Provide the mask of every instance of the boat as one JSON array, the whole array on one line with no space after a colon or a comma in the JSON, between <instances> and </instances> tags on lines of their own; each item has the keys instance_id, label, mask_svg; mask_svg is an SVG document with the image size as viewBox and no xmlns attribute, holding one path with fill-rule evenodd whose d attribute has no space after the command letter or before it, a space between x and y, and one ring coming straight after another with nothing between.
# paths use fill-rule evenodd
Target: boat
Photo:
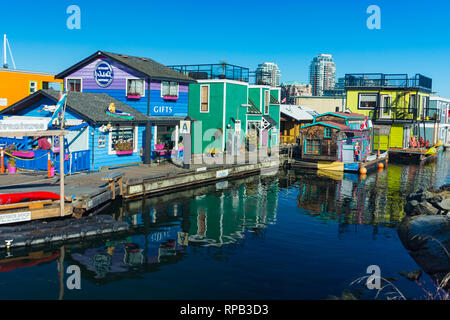
<instances>
[{"instance_id":1,"label":"boat","mask_svg":"<svg viewBox=\"0 0 450 320\"><path fill-rule=\"evenodd\" d=\"M114 103L111 103L105 113L111 116L120 118L128 120L132 120L133 119L135 115L127 112L119 111L121 110L116 110Z\"/></svg>"},{"instance_id":2,"label":"boat","mask_svg":"<svg viewBox=\"0 0 450 320\"><path fill-rule=\"evenodd\" d=\"M42 192L41 191L37 192L13 193L5 194L0 194L0 205L12 204L16 203L36 201L47 200L60 200L60 196L61 195L50 192Z\"/></svg>"}]
</instances>

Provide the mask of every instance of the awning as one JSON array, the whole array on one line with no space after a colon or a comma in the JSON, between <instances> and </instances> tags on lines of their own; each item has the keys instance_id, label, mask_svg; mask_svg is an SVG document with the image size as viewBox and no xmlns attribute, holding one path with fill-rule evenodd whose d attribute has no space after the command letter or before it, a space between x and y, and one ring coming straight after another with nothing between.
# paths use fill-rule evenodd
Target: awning
<instances>
[{"instance_id":1,"label":"awning","mask_svg":"<svg viewBox=\"0 0 450 320\"><path fill-rule=\"evenodd\" d=\"M273 118L268 115L263 115L263 117L266 121L270 123L270 125L275 126L277 125L277 123Z\"/></svg>"}]
</instances>

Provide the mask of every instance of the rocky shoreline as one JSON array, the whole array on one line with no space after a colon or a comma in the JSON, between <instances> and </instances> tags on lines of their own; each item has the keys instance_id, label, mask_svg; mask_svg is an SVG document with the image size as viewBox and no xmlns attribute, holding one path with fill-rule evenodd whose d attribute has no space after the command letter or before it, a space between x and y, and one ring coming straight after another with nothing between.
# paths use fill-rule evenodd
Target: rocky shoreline
<instances>
[{"instance_id":1,"label":"rocky shoreline","mask_svg":"<svg viewBox=\"0 0 450 320\"><path fill-rule=\"evenodd\" d=\"M441 282L450 272L450 184L448 184L436 189L419 190L407 196L407 201L404 207L405 216L398 228L397 232L401 241L412 257L421 268L435 280ZM445 286L448 290L450 283Z\"/></svg>"}]
</instances>

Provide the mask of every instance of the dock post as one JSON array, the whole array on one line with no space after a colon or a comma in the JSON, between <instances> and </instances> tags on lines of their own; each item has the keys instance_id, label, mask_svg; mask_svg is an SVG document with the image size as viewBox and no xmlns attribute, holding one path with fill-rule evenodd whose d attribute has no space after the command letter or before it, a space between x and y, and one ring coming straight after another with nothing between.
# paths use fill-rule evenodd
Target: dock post
<instances>
[{"instance_id":1,"label":"dock post","mask_svg":"<svg viewBox=\"0 0 450 320\"><path fill-rule=\"evenodd\" d=\"M50 151L48 154L47 168L48 166L48 178L51 178L51 162Z\"/></svg>"},{"instance_id":2,"label":"dock post","mask_svg":"<svg viewBox=\"0 0 450 320\"><path fill-rule=\"evenodd\" d=\"M64 168L64 156L65 158L64 151L64 135L60 135L59 139L60 143L60 217L64 216L64 173L65 175Z\"/></svg>"},{"instance_id":3,"label":"dock post","mask_svg":"<svg viewBox=\"0 0 450 320\"><path fill-rule=\"evenodd\" d=\"M1 157L0 162L1 162L0 167L1 167L0 169L0 173L3 174L4 174L5 170L4 163L4 152L3 148L0 148L0 159Z\"/></svg>"}]
</instances>

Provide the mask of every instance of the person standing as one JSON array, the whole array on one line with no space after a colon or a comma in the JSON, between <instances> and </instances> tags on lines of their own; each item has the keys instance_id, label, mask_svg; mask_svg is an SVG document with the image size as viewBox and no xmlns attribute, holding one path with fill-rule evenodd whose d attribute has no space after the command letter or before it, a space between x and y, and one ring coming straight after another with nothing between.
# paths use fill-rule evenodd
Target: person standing
<instances>
[{"instance_id":1,"label":"person standing","mask_svg":"<svg viewBox=\"0 0 450 320\"><path fill-rule=\"evenodd\" d=\"M357 141L354 147L354 160L355 162L359 162L360 148L359 142Z\"/></svg>"}]
</instances>

